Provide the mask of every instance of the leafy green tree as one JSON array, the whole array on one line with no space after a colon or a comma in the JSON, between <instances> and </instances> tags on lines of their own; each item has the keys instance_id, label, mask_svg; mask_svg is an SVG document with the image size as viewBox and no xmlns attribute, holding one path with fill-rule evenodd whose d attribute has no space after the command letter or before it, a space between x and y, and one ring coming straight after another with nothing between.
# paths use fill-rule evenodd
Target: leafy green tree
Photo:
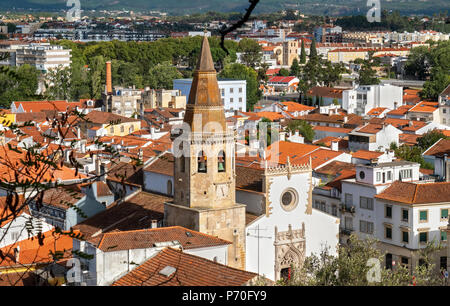
<instances>
[{"instance_id":1,"label":"leafy green tree","mask_svg":"<svg viewBox=\"0 0 450 306\"><path fill-rule=\"evenodd\" d=\"M89 67L90 93L90 97L93 99L100 99L101 95L104 90L104 86L106 78L106 73L105 68L106 62L104 57L100 55L93 57L90 61Z\"/></svg>"},{"instance_id":2,"label":"leafy green tree","mask_svg":"<svg viewBox=\"0 0 450 306\"><path fill-rule=\"evenodd\" d=\"M316 59L318 57L318 53L317 52L315 39L313 36L312 42L310 48L310 52L309 56L310 60Z\"/></svg>"},{"instance_id":3,"label":"leafy green tree","mask_svg":"<svg viewBox=\"0 0 450 306\"><path fill-rule=\"evenodd\" d=\"M299 76L300 72L300 68L299 63L297 59L298 58L294 58L290 69L290 75L293 76Z\"/></svg>"},{"instance_id":4,"label":"leafy green tree","mask_svg":"<svg viewBox=\"0 0 450 306\"><path fill-rule=\"evenodd\" d=\"M333 100L332 101L334 105L339 105L339 102L337 98L333 98Z\"/></svg>"},{"instance_id":5,"label":"leafy green tree","mask_svg":"<svg viewBox=\"0 0 450 306\"><path fill-rule=\"evenodd\" d=\"M420 146L408 146L404 144L400 146L395 150L395 156L404 160L420 163L421 167L422 168L429 169L433 169L433 165L430 164L426 162L425 161L422 155L423 151Z\"/></svg>"},{"instance_id":6,"label":"leafy green tree","mask_svg":"<svg viewBox=\"0 0 450 306\"><path fill-rule=\"evenodd\" d=\"M298 130L300 134L304 137L306 141L311 143L312 142L314 138L315 132L310 124L304 120L291 120L288 124L288 128L287 126L288 131L292 132L293 133Z\"/></svg>"},{"instance_id":7,"label":"leafy green tree","mask_svg":"<svg viewBox=\"0 0 450 306\"><path fill-rule=\"evenodd\" d=\"M285 69L286 68L281 68L279 71L278 75L281 76L285 76L285 77L290 75L290 74L289 70Z\"/></svg>"},{"instance_id":8,"label":"leafy green tree","mask_svg":"<svg viewBox=\"0 0 450 306\"><path fill-rule=\"evenodd\" d=\"M300 62L301 64L305 64L306 62L306 53L304 44L304 40L302 38L301 47Z\"/></svg>"},{"instance_id":9,"label":"leafy green tree","mask_svg":"<svg viewBox=\"0 0 450 306\"><path fill-rule=\"evenodd\" d=\"M355 61L355 63L361 63L361 68L359 71L359 76L357 82L361 85L377 85L381 82L380 81L376 75L376 71L372 68L377 65L377 61L373 57L373 51L369 52L369 58L366 60Z\"/></svg>"},{"instance_id":10,"label":"leafy green tree","mask_svg":"<svg viewBox=\"0 0 450 306\"><path fill-rule=\"evenodd\" d=\"M419 251L419 256L423 261L424 265L416 265L412 272L406 267L402 265L397 266L393 270L385 268L384 261L385 256L377 247L377 240L373 239L359 239L355 234L351 235L347 244L340 247L338 251L338 256L334 256L330 254L329 249L323 249L321 253L312 255L306 258L302 267L298 269L293 268L291 279L278 281L280 285L303 286L408 286L414 285L421 286L432 286L443 285L444 281L435 270L435 266L433 262L433 255L443 247L440 243L431 242L423 249ZM374 270L375 265L378 265L379 276Z\"/></svg>"},{"instance_id":11,"label":"leafy green tree","mask_svg":"<svg viewBox=\"0 0 450 306\"><path fill-rule=\"evenodd\" d=\"M69 100L70 94L71 80L72 80L71 76L71 72L69 67L65 67L59 66L59 67L51 69L46 73L45 78L45 86L46 88L45 95L48 100Z\"/></svg>"},{"instance_id":12,"label":"leafy green tree","mask_svg":"<svg viewBox=\"0 0 450 306\"><path fill-rule=\"evenodd\" d=\"M241 59L242 62L246 65L253 68L258 67L261 61L262 57L262 50L261 45L258 44L258 42L252 39L245 38L241 40L240 39L238 47L238 51L242 52Z\"/></svg>"},{"instance_id":13,"label":"leafy green tree","mask_svg":"<svg viewBox=\"0 0 450 306\"><path fill-rule=\"evenodd\" d=\"M439 140L443 138L446 139L450 139L441 132L436 130L432 130L424 134L419 138L417 139L418 145L424 151L426 150L434 144Z\"/></svg>"},{"instance_id":14,"label":"leafy green tree","mask_svg":"<svg viewBox=\"0 0 450 306\"><path fill-rule=\"evenodd\" d=\"M173 89L173 80L179 78L182 76L180 72L168 62L164 62L166 63L159 64L153 67L149 71L149 76L148 78L150 87L156 89Z\"/></svg>"},{"instance_id":15,"label":"leafy green tree","mask_svg":"<svg viewBox=\"0 0 450 306\"><path fill-rule=\"evenodd\" d=\"M220 78L226 78L242 80L246 80L247 110L253 110L253 106L257 103L261 96L261 92L259 89L259 84L256 71L250 67L238 63L234 63L224 67L223 71L219 75Z\"/></svg>"},{"instance_id":16,"label":"leafy green tree","mask_svg":"<svg viewBox=\"0 0 450 306\"><path fill-rule=\"evenodd\" d=\"M33 100L37 98L36 93L38 89L38 80L40 73L36 68L26 64L19 67L7 67L0 69L0 105L4 107L9 108L12 101L16 101Z\"/></svg>"},{"instance_id":17,"label":"leafy green tree","mask_svg":"<svg viewBox=\"0 0 450 306\"><path fill-rule=\"evenodd\" d=\"M420 46L412 49L405 66L405 73L410 76L413 76L420 80L425 80L430 74L431 67L432 61L430 52L426 46Z\"/></svg>"}]
</instances>

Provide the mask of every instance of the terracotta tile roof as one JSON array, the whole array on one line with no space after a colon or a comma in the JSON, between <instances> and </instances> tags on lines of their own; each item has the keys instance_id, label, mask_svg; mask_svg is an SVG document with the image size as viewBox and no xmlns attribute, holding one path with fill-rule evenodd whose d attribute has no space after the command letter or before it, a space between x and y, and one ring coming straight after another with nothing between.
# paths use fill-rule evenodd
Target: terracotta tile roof
<instances>
[{"instance_id":1,"label":"terracotta tile roof","mask_svg":"<svg viewBox=\"0 0 450 306\"><path fill-rule=\"evenodd\" d=\"M450 96L450 83L442 92L440 95L441 96Z\"/></svg>"},{"instance_id":2,"label":"terracotta tile roof","mask_svg":"<svg viewBox=\"0 0 450 306\"><path fill-rule=\"evenodd\" d=\"M384 154L380 152L379 152L364 150L359 150L359 151L352 153L352 157L355 158L367 160L370 160L375 159Z\"/></svg>"},{"instance_id":3,"label":"terracotta tile roof","mask_svg":"<svg viewBox=\"0 0 450 306\"><path fill-rule=\"evenodd\" d=\"M3 221L0 224L0 228L2 228L23 213L31 214L30 213L27 205L23 205L25 200L26 200L23 195L18 195L17 198L13 197L8 199L7 196L0 196L0 217Z\"/></svg>"},{"instance_id":4,"label":"terracotta tile roof","mask_svg":"<svg viewBox=\"0 0 450 306\"><path fill-rule=\"evenodd\" d=\"M65 166L59 166L56 168L52 166L48 167L46 164L37 162L37 167L33 166L32 168L26 166L19 160L27 160L26 155L26 151L19 148L15 147L19 152L11 150L5 145L0 145L0 180L7 182L12 182L18 180L23 180L28 179L35 182L54 182L59 179L62 181L69 181L88 178L86 176L80 173L76 173L75 169L72 169ZM32 158L33 163L36 159ZM27 168L28 171L23 170ZM43 173L43 169L46 169Z\"/></svg>"},{"instance_id":5,"label":"terracotta tile roof","mask_svg":"<svg viewBox=\"0 0 450 306\"><path fill-rule=\"evenodd\" d=\"M315 113L311 113L304 116L297 117L299 118L297 119L302 119L307 121L310 122L317 122L334 123L339 124L343 127L347 126L351 126L355 125L356 126L361 125L363 121L362 117L354 114L344 115L330 115ZM345 117L347 117L347 122L345 122Z\"/></svg>"},{"instance_id":6,"label":"terracotta tile roof","mask_svg":"<svg viewBox=\"0 0 450 306\"><path fill-rule=\"evenodd\" d=\"M320 148L319 146L312 145L306 144L283 141L279 141L272 144L266 149L266 154L267 160L278 160L278 164L285 164L289 155L290 161L292 164L296 164L296 160L297 160L307 155Z\"/></svg>"},{"instance_id":7,"label":"terracotta tile roof","mask_svg":"<svg viewBox=\"0 0 450 306\"><path fill-rule=\"evenodd\" d=\"M70 208L70 205L74 205L86 196L82 193L72 189L61 187L52 188L44 192L43 200L43 204L56 207L62 209L66 210Z\"/></svg>"},{"instance_id":8,"label":"terracotta tile roof","mask_svg":"<svg viewBox=\"0 0 450 306\"><path fill-rule=\"evenodd\" d=\"M276 121L284 118L284 116L280 113L275 112L263 111L264 112L259 112L255 113L255 115L261 118L266 118L272 121Z\"/></svg>"},{"instance_id":9,"label":"terracotta tile roof","mask_svg":"<svg viewBox=\"0 0 450 306\"><path fill-rule=\"evenodd\" d=\"M151 228L152 224L152 220L156 220L161 221L164 216L164 203L172 201L172 198L148 192L141 192L121 203L116 202L107 207L107 209L87 219L73 227L75 230L79 230L86 238L90 242L96 245L100 242L101 234L116 231L124 231L137 230Z\"/></svg>"},{"instance_id":10,"label":"terracotta tile roof","mask_svg":"<svg viewBox=\"0 0 450 306\"><path fill-rule=\"evenodd\" d=\"M450 182L432 183L417 184L406 182L396 181L381 193L375 196L376 198L386 200L408 204L418 204L437 203L450 202Z\"/></svg>"},{"instance_id":11,"label":"terracotta tile roof","mask_svg":"<svg viewBox=\"0 0 450 306\"><path fill-rule=\"evenodd\" d=\"M294 112L299 111L297 112L307 111L311 111L315 109L315 107L305 105L295 102L288 101L286 102L281 102L279 103L286 107L287 107L287 112Z\"/></svg>"},{"instance_id":12,"label":"terracotta tile roof","mask_svg":"<svg viewBox=\"0 0 450 306\"><path fill-rule=\"evenodd\" d=\"M351 132L352 130L352 129L336 127L318 126L313 126L313 130L325 131L332 132L344 133L347 134Z\"/></svg>"},{"instance_id":13,"label":"terracotta tile roof","mask_svg":"<svg viewBox=\"0 0 450 306\"><path fill-rule=\"evenodd\" d=\"M246 212L246 225L250 224L252 222L260 217L262 215L257 215L250 213Z\"/></svg>"},{"instance_id":14,"label":"terracotta tile roof","mask_svg":"<svg viewBox=\"0 0 450 306\"><path fill-rule=\"evenodd\" d=\"M405 115L408 111L408 110L412 108L414 106L408 105L403 105L394 110L389 111L387 114L390 115Z\"/></svg>"},{"instance_id":15,"label":"terracotta tile roof","mask_svg":"<svg viewBox=\"0 0 450 306\"><path fill-rule=\"evenodd\" d=\"M34 112L30 113L16 113L16 123L22 123L30 121L39 122L47 121L46 120L47 114L43 112Z\"/></svg>"},{"instance_id":16,"label":"terracotta tile roof","mask_svg":"<svg viewBox=\"0 0 450 306\"><path fill-rule=\"evenodd\" d=\"M341 171L338 177L337 177L332 181L326 184L326 186L338 189L341 193L342 191L342 180L355 178L356 176L356 171L354 170L349 169L345 169Z\"/></svg>"},{"instance_id":17,"label":"terracotta tile roof","mask_svg":"<svg viewBox=\"0 0 450 306\"><path fill-rule=\"evenodd\" d=\"M286 76L288 77L280 76L274 76L268 79L267 83L285 83L287 84L297 78L293 76Z\"/></svg>"},{"instance_id":18,"label":"terracotta tile roof","mask_svg":"<svg viewBox=\"0 0 450 306\"><path fill-rule=\"evenodd\" d=\"M143 174L141 170L143 167L142 165L138 166L135 165L134 162L129 163L123 162L117 162L107 168L107 180L119 182L125 181L124 182L133 184L142 185L143 183Z\"/></svg>"},{"instance_id":19,"label":"terracotta tile roof","mask_svg":"<svg viewBox=\"0 0 450 306\"><path fill-rule=\"evenodd\" d=\"M273 76L278 74L280 70L280 68L275 68L277 69L269 69L266 71L266 75L269 76ZM271 51L276 47L263 47L263 51ZM264 48L271 48L271 50L264 50Z\"/></svg>"},{"instance_id":20,"label":"terracotta tile roof","mask_svg":"<svg viewBox=\"0 0 450 306\"><path fill-rule=\"evenodd\" d=\"M144 171L157 173L166 175L171 176L173 176L174 172L174 158L172 154L170 153L165 153L165 154L158 157L157 159L144 169Z\"/></svg>"},{"instance_id":21,"label":"terracotta tile roof","mask_svg":"<svg viewBox=\"0 0 450 306\"><path fill-rule=\"evenodd\" d=\"M303 165L309 163L310 157L311 159L312 165L312 169L314 170L318 167L319 167L323 164L328 162L344 153L340 151L334 151L326 149L321 148L303 157L298 159L296 158L292 158L292 164Z\"/></svg>"},{"instance_id":22,"label":"terracotta tile roof","mask_svg":"<svg viewBox=\"0 0 450 306\"><path fill-rule=\"evenodd\" d=\"M386 110L388 109L383 107L379 107L377 108L373 108L367 112L367 115L372 116L378 116L382 114L385 110Z\"/></svg>"},{"instance_id":23,"label":"terracotta tile roof","mask_svg":"<svg viewBox=\"0 0 450 306\"><path fill-rule=\"evenodd\" d=\"M257 276L257 274L232 268L206 259L169 248L166 248L112 284L114 286L153 286L157 285L166 286L242 286L246 284ZM166 276L161 274L160 271L167 266L175 267L176 271L172 275Z\"/></svg>"},{"instance_id":24,"label":"terracotta tile roof","mask_svg":"<svg viewBox=\"0 0 450 306\"><path fill-rule=\"evenodd\" d=\"M406 144L411 146L412 145L417 145L417 139L422 136L421 135L409 134L401 134L400 133L399 138L400 143Z\"/></svg>"},{"instance_id":25,"label":"terracotta tile roof","mask_svg":"<svg viewBox=\"0 0 450 306\"><path fill-rule=\"evenodd\" d=\"M65 259L71 257L72 243L73 245L72 238L67 235L60 234L53 231L42 233L42 239L38 239L36 236L2 248L0 250L5 257L3 260L0 260L0 267L5 267L43 263L48 263L53 262L54 259L51 253L61 252L61 254ZM18 262L14 256L14 249L18 246L20 249Z\"/></svg>"},{"instance_id":26,"label":"terracotta tile roof","mask_svg":"<svg viewBox=\"0 0 450 306\"><path fill-rule=\"evenodd\" d=\"M255 191L258 192L262 192L262 180L263 182L264 169L260 168L259 169L250 167L240 166L236 164L236 188Z\"/></svg>"},{"instance_id":27,"label":"terracotta tile roof","mask_svg":"<svg viewBox=\"0 0 450 306\"><path fill-rule=\"evenodd\" d=\"M438 110L439 104L438 102L428 102L424 101L417 104L410 109L409 112L416 112L427 113L431 113L437 110Z\"/></svg>"},{"instance_id":28,"label":"terracotta tile roof","mask_svg":"<svg viewBox=\"0 0 450 306\"><path fill-rule=\"evenodd\" d=\"M363 133L371 134L375 134L382 130L383 129L383 125L381 124L376 124L370 123L356 130L356 132Z\"/></svg>"},{"instance_id":29,"label":"terracotta tile roof","mask_svg":"<svg viewBox=\"0 0 450 306\"><path fill-rule=\"evenodd\" d=\"M335 176L339 174L344 170L348 170L355 171L355 165L351 163L349 163L338 161L333 161L328 164L314 171L317 173L328 175Z\"/></svg>"},{"instance_id":30,"label":"terracotta tile roof","mask_svg":"<svg viewBox=\"0 0 450 306\"><path fill-rule=\"evenodd\" d=\"M321 139L314 141L313 144L316 145L324 144L326 147L331 148L332 142L338 142L338 146L340 150L341 149L348 148L348 140L343 139L343 138L331 136L328 136Z\"/></svg>"},{"instance_id":31,"label":"terracotta tile roof","mask_svg":"<svg viewBox=\"0 0 450 306\"><path fill-rule=\"evenodd\" d=\"M188 249L226 245L231 244L231 242L209 235L195 231L179 226L173 226L169 227L165 227L149 229L111 232L103 234L99 244L97 247L104 252L111 252L123 250L153 248L155 243L174 241L178 241L182 245L183 249Z\"/></svg>"},{"instance_id":32,"label":"terracotta tile roof","mask_svg":"<svg viewBox=\"0 0 450 306\"><path fill-rule=\"evenodd\" d=\"M117 122L121 123L130 122L138 122L141 120L139 119L130 118L107 112L104 112L95 110L90 112L84 117L92 123L99 124L109 124L112 122L116 123Z\"/></svg>"},{"instance_id":33,"label":"terracotta tile roof","mask_svg":"<svg viewBox=\"0 0 450 306\"><path fill-rule=\"evenodd\" d=\"M40 112L44 110L55 110L61 112L65 112L76 108L81 106L81 102L72 102L64 101L58 100L60 101L17 101L13 102L17 109L21 105L25 112L29 113L30 112Z\"/></svg>"},{"instance_id":34,"label":"terracotta tile roof","mask_svg":"<svg viewBox=\"0 0 450 306\"><path fill-rule=\"evenodd\" d=\"M104 196L109 196L113 195L113 194L108 186L105 182L101 181L96 181L98 182L95 182L97 189L97 196L103 197Z\"/></svg>"},{"instance_id":35,"label":"terracotta tile roof","mask_svg":"<svg viewBox=\"0 0 450 306\"><path fill-rule=\"evenodd\" d=\"M424 152L423 155L430 156L443 157L446 153L449 157L450 155L450 139L446 139L442 138L439 140L433 145Z\"/></svg>"},{"instance_id":36,"label":"terracotta tile roof","mask_svg":"<svg viewBox=\"0 0 450 306\"><path fill-rule=\"evenodd\" d=\"M345 90L349 88L341 89L342 88L323 87L315 86L308 91L308 94L312 96L316 96L330 98L334 99L334 98L338 99L342 99L344 89Z\"/></svg>"}]
</instances>

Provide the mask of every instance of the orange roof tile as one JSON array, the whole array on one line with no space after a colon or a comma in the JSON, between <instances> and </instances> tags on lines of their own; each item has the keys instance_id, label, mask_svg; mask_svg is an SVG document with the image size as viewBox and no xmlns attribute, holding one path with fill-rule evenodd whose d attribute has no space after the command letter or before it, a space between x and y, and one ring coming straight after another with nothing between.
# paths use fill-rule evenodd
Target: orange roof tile
<instances>
[{"instance_id":1,"label":"orange roof tile","mask_svg":"<svg viewBox=\"0 0 450 306\"><path fill-rule=\"evenodd\" d=\"M375 198L408 204L418 204L435 203L450 202L450 182L431 183L419 184L411 183L407 182L395 181L392 185L379 194L375 196Z\"/></svg>"},{"instance_id":2,"label":"orange roof tile","mask_svg":"<svg viewBox=\"0 0 450 306\"><path fill-rule=\"evenodd\" d=\"M355 158L369 160L377 158L382 155L384 154L380 152L379 152L363 150L360 150L351 154L353 158Z\"/></svg>"},{"instance_id":3,"label":"orange roof tile","mask_svg":"<svg viewBox=\"0 0 450 306\"><path fill-rule=\"evenodd\" d=\"M157 285L164 286L243 286L257 276L257 274L229 267L206 259L169 248L166 248L118 280L113 283L113 286L153 286ZM176 269L171 275L167 276L161 274L161 270L168 266L172 267Z\"/></svg>"},{"instance_id":4,"label":"orange roof tile","mask_svg":"<svg viewBox=\"0 0 450 306\"><path fill-rule=\"evenodd\" d=\"M416 112L427 113L431 113L437 110L438 110L439 104L438 102L428 102L424 101L417 104L410 109L409 112Z\"/></svg>"},{"instance_id":5,"label":"orange roof tile","mask_svg":"<svg viewBox=\"0 0 450 306\"><path fill-rule=\"evenodd\" d=\"M2 248L0 250L5 257L5 259L0 261L0 267L46 263L53 262L54 258L52 254L60 251L65 259L71 257L72 244L73 246L72 238L67 235L59 234L52 230L44 233L42 233L42 239L38 239L38 236L33 237ZM18 247L20 248L18 261L14 255L14 249Z\"/></svg>"}]
</instances>

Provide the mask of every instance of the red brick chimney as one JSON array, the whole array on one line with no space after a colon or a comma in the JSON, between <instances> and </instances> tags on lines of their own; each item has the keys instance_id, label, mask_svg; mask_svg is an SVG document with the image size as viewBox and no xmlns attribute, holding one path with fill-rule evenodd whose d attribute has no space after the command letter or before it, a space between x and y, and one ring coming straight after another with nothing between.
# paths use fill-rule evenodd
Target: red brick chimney
<instances>
[{"instance_id":1,"label":"red brick chimney","mask_svg":"<svg viewBox=\"0 0 450 306\"><path fill-rule=\"evenodd\" d=\"M106 88L107 94L112 94L113 90L112 85L112 77L111 66L111 62L109 61L107 62L106 63Z\"/></svg>"}]
</instances>

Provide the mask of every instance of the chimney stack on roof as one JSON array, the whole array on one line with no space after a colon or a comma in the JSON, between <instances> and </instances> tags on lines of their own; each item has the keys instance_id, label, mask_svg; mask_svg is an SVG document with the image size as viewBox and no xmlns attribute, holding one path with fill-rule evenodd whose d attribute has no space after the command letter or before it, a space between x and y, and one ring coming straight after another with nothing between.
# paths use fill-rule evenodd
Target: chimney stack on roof
<instances>
[{"instance_id":1,"label":"chimney stack on roof","mask_svg":"<svg viewBox=\"0 0 450 306\"><path fill-rule=\"evenodd\" d=\"M111 62L112 61L107 61L109 62L106 62L106 88L107 94L111 94L113 93L112 82Z\"/></svg>"}]
</instances>

